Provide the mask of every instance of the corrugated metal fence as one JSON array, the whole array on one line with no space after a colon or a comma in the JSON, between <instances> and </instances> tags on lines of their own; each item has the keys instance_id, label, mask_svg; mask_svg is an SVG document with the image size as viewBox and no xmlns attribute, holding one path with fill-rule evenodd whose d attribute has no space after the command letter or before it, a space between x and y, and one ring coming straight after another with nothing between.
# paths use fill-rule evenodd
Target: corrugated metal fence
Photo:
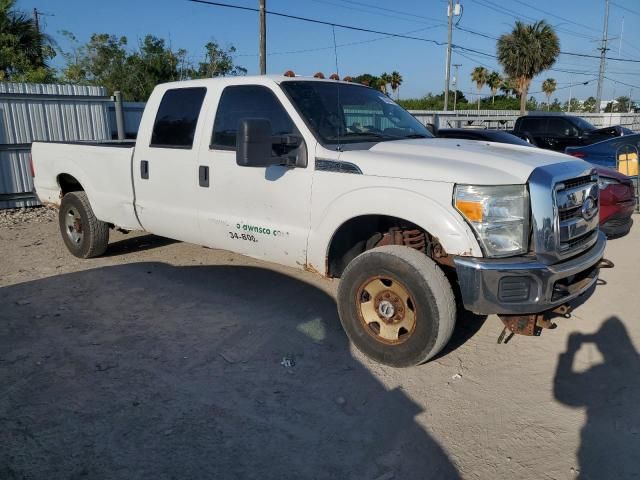
<instances>
[{"instance_id":1,"label":"corrugated metal fence","mask_svg":"<svg viewBox=\"0 0 640 480\"><path fill-rule=\"evenodd\" d=\"M440 128L455 128L476 127L507 130L513 129L515 121L520 115L519 110L459 110L454 112L415 110L410 110L413 115L424 124L436 124ZM598 128L619 125L635 131L640 131L640 114L632 113L577 113L571 112L566 114L582 117Z\"/></svg>"},{"instance_id":2,"label":"corrugated metal fence","mask_svg":"<svg viewBox=\"0 0 640 480\"><path fill-rule=\"evenodd\" d=\"M10 83L0 83L0 208L6 208L37 205L37 201L33 193L33 184L29 164L29 156L31 141L44 141L106 140L111 138L111 128L109 124L108 109L111 101L103 87Z\"/></svg>"}]
</instances>

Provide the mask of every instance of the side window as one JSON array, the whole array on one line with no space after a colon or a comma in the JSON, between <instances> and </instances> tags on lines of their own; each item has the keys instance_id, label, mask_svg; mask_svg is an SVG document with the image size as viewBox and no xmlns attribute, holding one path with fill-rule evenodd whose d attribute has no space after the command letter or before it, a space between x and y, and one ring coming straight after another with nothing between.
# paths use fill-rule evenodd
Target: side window
<instances>
[{"instance_id":1,"label":"side window","mask_svg":"<svg viewBox=\"0 0 640 480\"><path fill-rule=\"evenodd\" d=\"M223 91L220 99L215 118L211 143L211 148L230 150L236 150L236 136L240 120L247 118L264 118L270 120L273 135L280 135L296 133L295 126L279 100L271 90L262 86L247 85L226 87Z\"/></svg>"},{"instance_id":2,"label":"side window","mask_svg":"<svg viewBox=\"0 0 640 480\"><path fill-rule=\"evenodd\" d=\"M578 136L577 128L565 119L561 118L549 118L549 125L548 129L549 133L559 136L566 137Z\"/></svg>"},{"instance_id":3,"label":"side window","mask_svg":"<svg viewBox=\"0 0 640 480\"><path fill-rule=\"evenodd\" d=\"M546 118L523 118L521 121L520 131L525 132L532 134L544 133L546 129Z\"/></svg>"},{"instance_id":4,"label":"side window","mask_svg":"<svg viewBox=\"0 0 640 480\"><path fill-rule=\"evenodd\" d=\"M181 148L190 149L193 145L194 135L200 111L207 89L201 86L196 88L183 88L168 90L164 94L159 106L153 129L150 147L169 148Z\"/></svg>"}]
</instances>

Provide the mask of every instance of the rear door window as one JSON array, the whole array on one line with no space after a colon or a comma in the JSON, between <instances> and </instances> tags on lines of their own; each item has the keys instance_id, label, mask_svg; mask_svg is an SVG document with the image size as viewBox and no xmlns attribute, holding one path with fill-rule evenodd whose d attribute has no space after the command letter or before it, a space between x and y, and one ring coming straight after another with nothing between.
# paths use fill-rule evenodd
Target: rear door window
<instances>
[{"instance_id":1,"label":"rear door window","mask_svg":"<svg viewBox=\"0 0 640 480\"><path fill-rule=\"evenodd\" d=\"M212 149L236 150L236 137L239 124L241 120L249 118L259 118L268 119L271 123L272 135L283 135L297 133L293 122L278 99L270 89L262 86L248 85L226 87L222 93L216 114L211 143Z\"/></svg>"},{"instance_id":2,"label":"rear door window","mask_svg":"<svg viewBox=\"0 0 640 480\"><path fill-rule=\"evenodd\" d=\"M522 118L520 126L520 131L529 133L534 134L543 133L547 130L546 126L547 120L546 118Z\"/></svg>"},{"instance_id":3,"label":"rear door window","mask_svg":"<svg viewBox=\"0 0 640 480\"><path fill-rule=\"evenodd\" d=\"M194 88L183 88L167 90L160 103L154 124L150 147L163 148L173 148L192 149L194 136L200 112L207 88L201 87Z\"/></svg>"}]
</instances>

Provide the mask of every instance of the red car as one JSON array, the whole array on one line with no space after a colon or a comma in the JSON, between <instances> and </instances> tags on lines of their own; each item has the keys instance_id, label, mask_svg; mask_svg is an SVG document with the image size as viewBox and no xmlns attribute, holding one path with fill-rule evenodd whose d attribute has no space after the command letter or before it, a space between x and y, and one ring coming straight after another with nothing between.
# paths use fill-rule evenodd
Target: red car
<instances>
[{"instance_id":1,"label":"red car","mask_svg":"<svg viewBox=\"0 0 640 480\"><path fill-rule=\"evenodd\" d=\"M632 215L636 205L634 184L631 179L615 170L605 167L595 166L600 177L599 185L600 191L600 229L609 237L617 237L627 234L630 230L633 223Z\"/></svg>"}]
</instances>

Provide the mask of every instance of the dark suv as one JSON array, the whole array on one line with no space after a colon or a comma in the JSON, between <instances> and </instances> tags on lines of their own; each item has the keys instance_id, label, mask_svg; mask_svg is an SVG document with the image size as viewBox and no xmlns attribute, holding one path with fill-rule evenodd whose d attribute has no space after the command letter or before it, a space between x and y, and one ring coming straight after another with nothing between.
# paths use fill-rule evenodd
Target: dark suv
<instances>
[{"instance_id":1,"label":"dark suv","mask_svg":"<svg viewBox=\"0 0 640 480\"><path fill-rule=\"evenodd\" d=\"M541 114L533 113L517 119L512 133L528 140L533 140L538 147L563 152L568 147L592 144L601 141L614 137L634 133L630 130L619 126L608 127L597 129L582 117L560 114Z\"/></svg>"}]
</instances>

